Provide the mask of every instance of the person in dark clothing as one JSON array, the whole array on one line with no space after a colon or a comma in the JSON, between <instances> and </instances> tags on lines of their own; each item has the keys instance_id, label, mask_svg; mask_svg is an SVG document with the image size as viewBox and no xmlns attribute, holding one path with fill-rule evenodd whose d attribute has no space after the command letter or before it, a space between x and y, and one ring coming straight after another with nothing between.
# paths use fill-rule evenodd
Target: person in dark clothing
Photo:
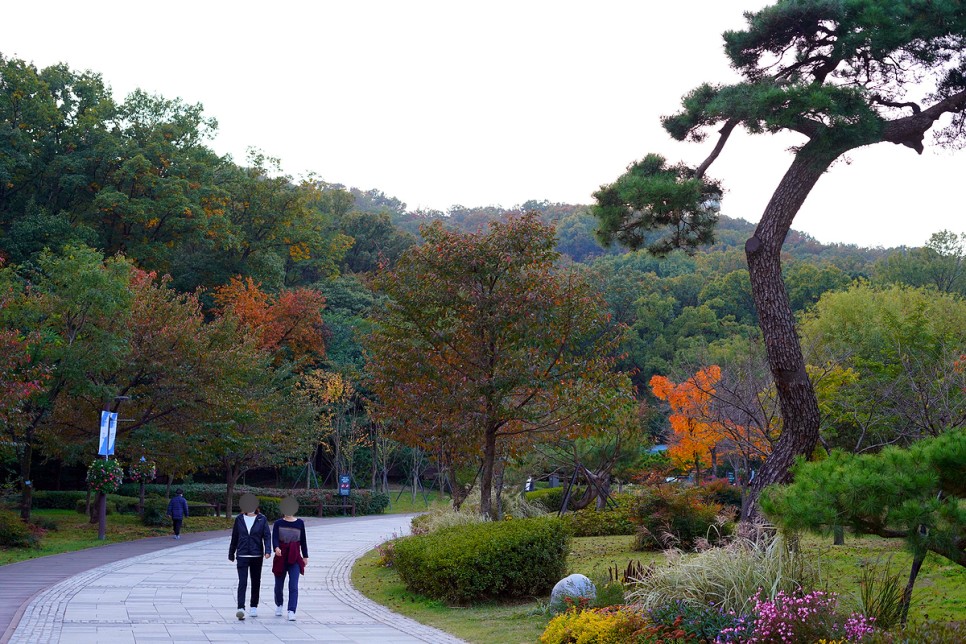
<instances>
[{"instance_id":1,"label":"person in dark clothing","mask_svg":"<svg viewBox=\"0 0 966 644\"><path fill-rule=\"evenodd\" d=\"M273 523L272 539L275 555L273 563L273 573L275 577L275 616L282 616L283 588L286 574L289 578L288 621L295 621L298 597L298 582L300 574L303 574L308 561L307 542L304 521L294 516L298 509L298 504L294 497L285 497L279 505L284 516Z\"/></svg>"},{"instance_id":2,"label":"person in dark clothing","mask_svg":"<svg viewBox=\"0 0 966 644\"><path fill-rule=\"evenodd\" d=\"M183 496L183 489L176 489L176 496L170 500L166 513L172 519L174 535L174 539L180 539L180 535L183 522L183 519L189 516L188 505L186 500Z\"/></svg>"},{"instance_id":3,"label":"person in dark clothing","mask_svg":"<svg viewBox=\"0 0 966 644\"><path fill-rule=\"evenodd\" d=\"M246 492L241 498L239 504L242 511L235 519L228 554L229 561L237 561L238 583L236 616L240 621L246 618L245 605L245 597L248 578L250 576L252 585L249 615L253 617L257 616L263 558L268 559L271 555L271 531L266 517L257 511L257 496Z\"/></svg>"}]
</instances>

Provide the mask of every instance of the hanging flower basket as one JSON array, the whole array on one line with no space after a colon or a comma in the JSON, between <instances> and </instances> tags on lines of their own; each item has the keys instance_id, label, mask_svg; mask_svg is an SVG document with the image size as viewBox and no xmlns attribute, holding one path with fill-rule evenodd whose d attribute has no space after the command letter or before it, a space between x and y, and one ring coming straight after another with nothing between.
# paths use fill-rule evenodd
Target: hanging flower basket
<instances>
[{"instance_id":1,"label":"hanging flower basket","mask_svg":"<svg viewBox=\"0 0 966 644\"><path fill-rule=\"evenodd\" d=\"M156 478L156 464L152 461L147 460L142 460L132 463L129 468L129 479L136 483L146 483Z\"/></svg>"},{"instance_id":2,"label":"hanging flower basket","mask_svg":"<svg viewBox=\"0 0 966 644\"><path fill-rule=\"evenodd\" d=\"M90 464L87 475L87 481L88 485L93 492L109 494L116 492L119 488L123 479L123 468L116 460L96 459Z\"/></svg>"}]
</instances>

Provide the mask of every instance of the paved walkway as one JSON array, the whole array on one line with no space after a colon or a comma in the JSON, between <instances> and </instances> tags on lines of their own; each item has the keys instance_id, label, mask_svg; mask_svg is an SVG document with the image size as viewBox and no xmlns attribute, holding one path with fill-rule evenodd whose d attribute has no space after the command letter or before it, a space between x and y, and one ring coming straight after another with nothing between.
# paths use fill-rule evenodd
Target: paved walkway
<instances>
[{"instance_id":1,"label":"paved walkway","mask_svg":"<svg viewBox=\"0 0 966 644\"><path fill-rule=\"evenodd\" d=\"M151 539L34 560L0 567L0 586L7 587L34 584L32 572L67 570L70 576L33 594L28 586L19 619L14 615L3 639L11 643L126 644L173 642L180 644L219 642L326 642L348 644L400 644L421 643L458 644L461 640L396 614L364 598L350 586L349 577L353 561L377 544L408 529L409 518L401 515L307 520L310 563L299 583L298 619L293 622L274 616L273 583L269 562L263 570L259 616L240 621L235 618L237 579L235 565L227 560L228 533L187 535L181 541ZM96 562L83 572L72 571L85 560ZM104 565L100 560L113 554L115 558Z\"/></svg>"}]
</instances>

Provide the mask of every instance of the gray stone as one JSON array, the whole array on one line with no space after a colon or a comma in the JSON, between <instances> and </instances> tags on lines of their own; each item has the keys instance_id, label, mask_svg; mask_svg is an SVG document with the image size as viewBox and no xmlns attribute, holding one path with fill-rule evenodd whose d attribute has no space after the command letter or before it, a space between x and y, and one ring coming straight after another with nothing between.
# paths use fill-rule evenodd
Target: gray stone
<instances>
[{"instance_id":1,"label":"gray stone","mask_svg":"<svg viewBox=\"0 0 966 644\"><path fill-rule=\"evenodd\" d=\"M550 607L553 612L560 612L565 610L569 607L564 599L568 597L577 602L581 598L585 598L592 601L596 598L596 588L592 581L587 577L581 574L571 574L556 583L551 593L550 602Z\"/></svg>"}]
</instances>

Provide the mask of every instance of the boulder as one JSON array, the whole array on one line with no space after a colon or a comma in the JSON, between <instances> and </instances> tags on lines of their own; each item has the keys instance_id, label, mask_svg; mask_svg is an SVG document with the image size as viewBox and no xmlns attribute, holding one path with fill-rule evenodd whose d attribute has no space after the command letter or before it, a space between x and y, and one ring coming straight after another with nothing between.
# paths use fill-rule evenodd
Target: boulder
<instances>
[{"instance_id":1,"label":"boulder","mask_svg":"<svg viewBox=\"0 0 966 644\"><path fill-rule=\"evenodd\" d=\"M551 593L550 602L551 611L555 613L564 611L569 607L564 598L570 597L576 604L582 597L592 602L596 597L596 588L593 582L587 577L581 574L572 574L562 579L556 583Z\"/></svg>"}]
</instances>

